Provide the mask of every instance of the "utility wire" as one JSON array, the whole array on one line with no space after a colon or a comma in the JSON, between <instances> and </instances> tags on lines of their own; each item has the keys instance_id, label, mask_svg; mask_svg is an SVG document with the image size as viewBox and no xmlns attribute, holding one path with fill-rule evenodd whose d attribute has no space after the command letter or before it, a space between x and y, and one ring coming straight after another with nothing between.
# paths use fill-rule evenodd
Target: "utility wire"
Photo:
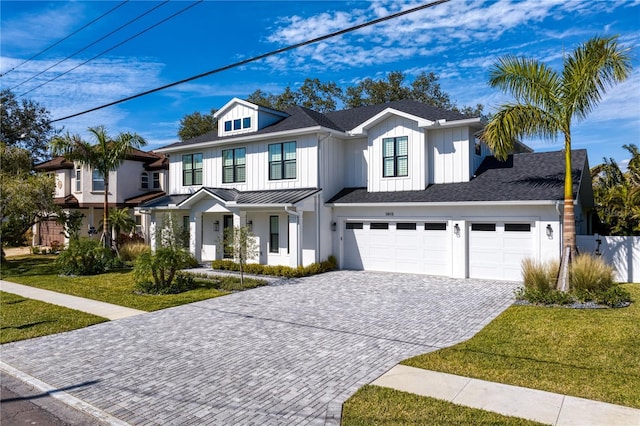
<instances>
[{"instance_id":1,"label":"utility wire","mask_svg":"<svg viewBox=\"0 0 640 426\"><path fill-rule=\"evenodd\" d=\"M73 32L60 40L41 51L32 56L4 73L0 74L0 78L18 68L37 57L51 49L91 25L114 11L122 6L130 0L125 0L108 11Z\"/></svg>"},{"instance_id":2,"label":"utility wire","mask_svg":"<svg viewBox=\"0 0 640 426\"><path fill-rule=\"evenodd\" d=\"M170 0L165 0L164 2L157 5L124 24L95 41L59 61L15 86L9 89L13 90L19 87L35 78L54 67L67 60L73 57L94 45L110 36L155 10L156 9L168 3Z\"/></svg>"},{"instance_id":3,"label":"utility wire","mask_svg":"<svg viewBox=\"0 0 640 426\"><path fill-rule=\"evenodd\" d=\"M197 0L197 1L180 10L158 22L152 25L132 36L87 60L56 76L46 81L23 93L19 96L21 97L55 80L97 58L111 51L133 39L162 24L167 21L184 12L194 6L205 0Z\"/></svg>"},{"instance_id":4,"label":"utility wire","mask_svg":"<svg viewBox=\"0 0 640 426\"><path fill-rule=\"evenodd\" d=\"M112 106L131 100L157 92L182 84L230 69L234 68L301 47L351 32L386 21L445 3L451 0L437 0L432 2L396 13L328 34L266 53L257 56L215 69L181 80L149 90L96 107L77 113L66 116L49 121L51 123L69 119Z\"/></svg>"}]
</instances>

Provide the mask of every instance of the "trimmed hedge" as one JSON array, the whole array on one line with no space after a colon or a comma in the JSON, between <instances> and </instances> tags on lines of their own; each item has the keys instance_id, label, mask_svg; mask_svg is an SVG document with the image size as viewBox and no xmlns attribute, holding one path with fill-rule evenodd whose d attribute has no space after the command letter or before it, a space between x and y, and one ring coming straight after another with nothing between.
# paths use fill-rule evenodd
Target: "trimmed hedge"
<instances>
[{"instance_id":1,"label":"trimmed hedge","mask_svg":"<svg viewBox=\"0 0 640 426\"><path fill-rule=\"evenodd\" d=\"M337 259L330 255L328 259L319 263L315 263L305 266L300 266L296 268L282 265L266 265L253 263L244 265L244 273L254 275L260 275L279 276L289 278L298 278L328 272L337 268ZM216 260L211 262L211 269L234 271L240 272L240 268L239 264L230 260Z\"/></svg>"}]
</instances>

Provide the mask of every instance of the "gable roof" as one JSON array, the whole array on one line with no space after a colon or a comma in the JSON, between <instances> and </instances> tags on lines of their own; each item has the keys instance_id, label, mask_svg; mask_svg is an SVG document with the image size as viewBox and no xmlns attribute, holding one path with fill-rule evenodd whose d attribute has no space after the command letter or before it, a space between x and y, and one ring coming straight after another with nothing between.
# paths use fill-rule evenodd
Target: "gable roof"
<instances>
[{"instance_id":1,"label":"gable roof","mask_svg":"<svg viewBox=\"0 0 640 426\"><path fill-rule=\"evenodd\" d=\"M161 148L159 150L194 146L202 143L231 140L240 137L259 135L318 127L340 132L345 134L370 119L388 109L399 111L431 122L441 120L452 121L465 120L478 117L473 117L411 100L401 100L378 105L374 105L332 112L322 113L300 106L295 106L286 110L286 117L275 123L257 131L240 135L218 136L217 131L212 131L200 136L184 141L176 142Z\"/></svg>"},{"instance_id":2,"label":"gable roof","mask_svg":"<svg viewBox=\"0 0 640 426\"><path fill-rule=\"evenodd\" d=\"M365 204L388 203L416 203L467 202L550 201L564 200L564 151L515 154L508 157L507 161L501 162L494 157L486 157L470 182L439 184L433 184L421 191L377 192L367 192L366 188L345 188L329 200L327 204ZM584 173L589 174L586 150L573 150L572 158L574 198L577 196Z\"/></svg>"}]
</instances>

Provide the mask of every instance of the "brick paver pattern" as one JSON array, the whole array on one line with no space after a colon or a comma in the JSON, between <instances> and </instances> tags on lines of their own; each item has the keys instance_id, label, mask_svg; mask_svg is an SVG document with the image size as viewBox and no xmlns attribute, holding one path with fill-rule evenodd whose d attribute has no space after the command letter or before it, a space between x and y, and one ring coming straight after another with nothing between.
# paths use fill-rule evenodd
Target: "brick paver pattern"
<instances>
[{"instance_id":1,"label":"brick paver pattern","mask_svg":"<svg viewBox=\"0 0 640 426\"><path fill-rule=\"evenodd\" d=\"M468 339L512 303L517 283L357 271L338 271L302 279L287 280L265 287L143 315L100 324L80 330L2 345L2 361L58 388L70 388L69 393L129 423L142 425L339 424L342 403L360 387L374 380L403 359Z\"/></svg>"}]
</instances>

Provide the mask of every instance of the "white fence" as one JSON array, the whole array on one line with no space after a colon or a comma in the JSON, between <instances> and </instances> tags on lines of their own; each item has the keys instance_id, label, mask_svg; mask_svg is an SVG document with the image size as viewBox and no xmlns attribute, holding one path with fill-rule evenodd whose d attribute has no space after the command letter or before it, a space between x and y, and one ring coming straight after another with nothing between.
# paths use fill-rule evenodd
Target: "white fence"
<instances>
[{"instance_id":1,"label":"white fence","mask_svg":"<svg viewBox=\"0 0 640 426\"><path fill-rule=\"evenodd\" d=\"M609 264L615 268L617 273L617 280L621 282L640 282L640 237L620 237L608 236L586 235L577 235L577 245L580 253L587 253L599 255Z\"/></svg>"}]
</instances>

